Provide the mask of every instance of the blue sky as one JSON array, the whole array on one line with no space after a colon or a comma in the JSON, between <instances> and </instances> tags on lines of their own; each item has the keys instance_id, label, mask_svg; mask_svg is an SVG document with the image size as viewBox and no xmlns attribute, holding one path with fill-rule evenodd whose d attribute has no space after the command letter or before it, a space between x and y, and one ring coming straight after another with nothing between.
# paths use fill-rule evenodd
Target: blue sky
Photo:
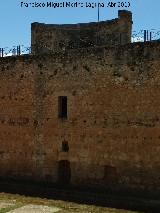
<instances>
[{"instance_id":1,"label":"blue sky","mask_svg":"<svg viewBox=\"0 0 160 213\"><path fill-rule=\"evenodd\" d=\"M26 8L25 6L21 7L21 2L27 3L31 3L35 2L34 0L0 0L0 37L0 47L10 47L14 45L20 45L24 44L26 46L30 46L30 26L32 22L51 23L55 24L68 23L77 23L90 22L97 21L97 8L56 8L58 9L50 8ZM101 2L108 3L109 1L116 2L120 1L122 2L126 1L131 3L131 7L127 9L133 12L133 30L138 31L142 29L160 29L160 12L159 14L160 6L160 0L99 0ZM123 9L125 8L119 7L112 8L106 7L100 9L100 20L107 20L111 19L116 18L118 13L118 9ZM65 2L69 0L37 0L35 1L39 3L45 2L44 3L52 1L53 2ZM72 2L97 2L98 0L70 0Z\"/></svg>"}]
</instances>

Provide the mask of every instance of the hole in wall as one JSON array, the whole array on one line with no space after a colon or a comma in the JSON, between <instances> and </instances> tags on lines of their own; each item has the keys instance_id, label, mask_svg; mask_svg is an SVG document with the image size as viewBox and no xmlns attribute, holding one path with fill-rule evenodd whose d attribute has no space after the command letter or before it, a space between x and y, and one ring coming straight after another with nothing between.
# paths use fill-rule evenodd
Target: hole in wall
<instances>
[{"instance_id":1,"label":"hole in wall","mask_svg":"<svg viewBox=\"0 0 160 213\"><path fill-rule=\"evenodd\" d=\"M72 94L74 97L76 95L76 91L73 91Z\"/></svg>"},{"instance_id":2,"label":"hole in wall","mask_svg":"<svg viewBox=\"0 0 160 213\"><path fill-rule=\"evenodd\" d=\"M54 75L57 75L57 70L55 70L54 73Z\"/></svg>"},{"instance_id":3,"label":"hole in wall","mask_svg":"<svg viewBox=\"0 0 160 213\"><path fill-rule=\"evenodd\" d=\"M67 141L63 141L62 144L62 151L64 152L68 152L69 150L69 146Z\"/></svg>"},{"instance_id":4,"label":"hole in wall","mask_svg":"<svg viewBox=\"0 0 160 213\"><path fill-rule=\"evenodd\" d=\"M22 73L20 77L22 80L24 76Z\"/></svg>"}]
</instances>

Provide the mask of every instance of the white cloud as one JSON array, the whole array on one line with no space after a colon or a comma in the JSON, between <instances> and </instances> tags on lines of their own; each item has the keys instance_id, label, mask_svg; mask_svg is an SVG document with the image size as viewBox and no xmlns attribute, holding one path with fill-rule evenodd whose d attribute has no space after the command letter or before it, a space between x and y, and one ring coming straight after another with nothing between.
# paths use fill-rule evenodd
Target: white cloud
<instances>
[{"instance_id":1,"label":"white cloud","mask_svg":"<svg viewBox=\"0 0 160 213\"><path fill-rule=\"evenodd\" d=\"M144 42L144 39L141 37L135 36L137 37L132 37L131 40L132 44L134 42Z\"/></svg>"}]
</instances>

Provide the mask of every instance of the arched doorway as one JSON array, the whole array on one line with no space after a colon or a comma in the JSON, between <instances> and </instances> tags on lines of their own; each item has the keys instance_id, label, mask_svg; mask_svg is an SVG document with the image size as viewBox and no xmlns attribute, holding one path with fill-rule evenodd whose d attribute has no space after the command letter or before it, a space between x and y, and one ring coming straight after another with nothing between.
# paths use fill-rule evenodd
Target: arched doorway
<instances>
[{"instance_id":1,"label":"arched doorway","mask_svg":"<svg viewBox=\"0 0 160 213\"><path fill-rule=\"evenodd\" d=\"M67 160L62 160L58 162L58 180L59 184L64 185L68 185L70 183L71 175L70 162Z\"/></svg>"}]
</instances>

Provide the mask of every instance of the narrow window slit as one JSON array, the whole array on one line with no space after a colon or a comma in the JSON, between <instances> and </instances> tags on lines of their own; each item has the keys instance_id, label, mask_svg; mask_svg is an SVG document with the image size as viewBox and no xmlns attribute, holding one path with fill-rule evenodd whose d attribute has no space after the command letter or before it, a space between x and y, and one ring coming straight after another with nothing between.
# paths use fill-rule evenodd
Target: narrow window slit
<instances>
[{"instance_id":1,"label":"narrow window slit","mask_svg":"<svg viewBox=\"0 0 160 213\"><path fill-rule=\"evenodd\" d=\"M67 96L59 96L58 99L58 110L59 116L57 117L62 118L67 118Z\"/></svg>"}]
</instances>

